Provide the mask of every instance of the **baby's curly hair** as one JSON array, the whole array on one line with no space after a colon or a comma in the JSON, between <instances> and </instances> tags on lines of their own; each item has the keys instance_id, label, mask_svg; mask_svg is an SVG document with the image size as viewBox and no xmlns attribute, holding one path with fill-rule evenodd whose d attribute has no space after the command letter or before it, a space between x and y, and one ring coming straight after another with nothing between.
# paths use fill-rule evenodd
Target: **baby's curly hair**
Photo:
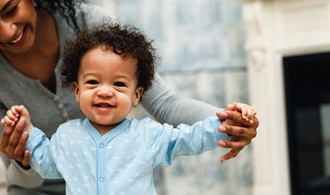
<instances>
[{"instance_id":1,"label":"baby's curly hair","mask_svg":"<svg viewBox=\"0 0 330 195\"><path fill-rule=\"evenodd\" d=\"M90 30L86 30L79 33L75 40L68 41L64 49L63 58L62 71L61 69L63 87L71 86L73 82L77 81L81 58L89 50L101 46L105 46L105 48L110 50L125 59L132 58L137 60L137 85L143 87L146 92L151 86L155 71L155 49L152 45L152 41L147 40L146 36L138 29L132 26L125 25L121 25L117 23L102 23L101 25Z\"/></svg>"}]
</instances>

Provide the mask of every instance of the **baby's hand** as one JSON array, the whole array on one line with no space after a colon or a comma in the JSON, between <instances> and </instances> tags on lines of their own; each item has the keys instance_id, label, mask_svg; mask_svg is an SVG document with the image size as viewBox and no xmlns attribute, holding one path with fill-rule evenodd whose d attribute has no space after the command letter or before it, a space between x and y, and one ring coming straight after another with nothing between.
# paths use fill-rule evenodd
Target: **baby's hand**
<instances>
[{"instance_id":1,"label":"baby's hand","mask_svg":"<svg viewBox=\"0 0 330 195\"><path fill-rule=\"evenodd\" d=\"M20 112L17 105L13 106L12 106L10 110L8 110L6 116L4 116L1 120L1 124L5 126L13 126L11 127L15 126L16 123L19 119L20 115L19 111Z\"/></svg>"},{"instance_id":2,"label":"baby's hand","mask_svg":"<svg viewBox=\"0 0 330 195\"><path fill-rule=\"evenodd\" d=\"M242 118L251 124L253 124L253 119L257 113L255 108L246 104L242 103L238 103L234 102L232 104L228 104L227 106L227 110L229 110L241 112L242 116Z\"/></svg>"}]
</instances>

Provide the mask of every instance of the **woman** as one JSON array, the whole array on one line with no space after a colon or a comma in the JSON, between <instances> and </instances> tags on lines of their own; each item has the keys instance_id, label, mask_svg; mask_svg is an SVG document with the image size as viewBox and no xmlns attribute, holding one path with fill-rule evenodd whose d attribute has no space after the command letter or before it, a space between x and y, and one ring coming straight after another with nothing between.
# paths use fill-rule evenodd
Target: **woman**
<instances>
[{"instance_id":1,"label":"woman","mask_svg":"<svg viewBox=\"0 0 330 195\"><path fill-rule=\"evenodd\" d=\"M67 37L74 36L79 30L91 27L95 24L102 21L103 17L111 17L107 10L86 5L86 1L52 0L34 0L1 0L0 6L0 118L4 116L7 109L16 104L24 104L29 110L34 124L42 129L47 129L46 135L50 137L55 131L58 125L68 120L84 116L75 101L72 91L61 87L60 68L62 59L60 53ZM64 181L44 180L29 167L29 158L23 157L26 134L21 137L21 130L19 124L14 133L0 127L1 134L0 147L2 159L7 169L8 189L8 194L64 194ZM141 104L147 111L159 121L176 125L180 123L190 124L207 116L213 115L220 109L204 103L179 97L170 90L158 75L156 75L155 85L144 95ZM236 156L256 135L256 130L259 120L255 118L253 124L249 124L241 118L239 113L227 111L218 114L221 120L231 119L239 126L224 126L223 132L241 136L233 141L220 141L218 145L232 149L220 159L227 160ZM24 125L23 119L18 123ZM20 145L17 140L21 141Z\"/></svg>"}]
</instances>

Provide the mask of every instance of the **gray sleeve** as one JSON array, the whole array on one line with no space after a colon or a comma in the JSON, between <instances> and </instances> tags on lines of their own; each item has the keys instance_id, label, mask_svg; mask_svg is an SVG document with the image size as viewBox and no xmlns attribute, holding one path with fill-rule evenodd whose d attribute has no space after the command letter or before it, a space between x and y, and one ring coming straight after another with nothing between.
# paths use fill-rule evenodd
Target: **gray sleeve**
<instances>
[{"instance_id":1,"label":"gray sleeve","mask_svg":"<svg viewBox=\"0 0 330 195\"><path fill-rule=\"evenodd\" d=\"M38 187L42 185L44 181L44 179L36 172L32 169L26 170L21 167L14 160L10 160L4 155L6 154L1 153L1 157L5 165L7 178L9 185L14 185L29 189Z\"/></svg>"},{"instance_id":2,"label":"gray sleeve","mask_svg":"<svg viewBox=\"0 0 330 195\"><path fill-rule=\"evenodd\" d=\"M180 97L176 94L166 85L165 81L161 78L159 74L156 74L154 82L152 87L144 94L142 99L141 104L147 112L151 115L158 121L162 123L167 123L176 126L181 123L190 125L205 118L209 116L213 116L219 111L224 109L219 108L203 102L187 98Z\"/></svg>"}]
</instances>

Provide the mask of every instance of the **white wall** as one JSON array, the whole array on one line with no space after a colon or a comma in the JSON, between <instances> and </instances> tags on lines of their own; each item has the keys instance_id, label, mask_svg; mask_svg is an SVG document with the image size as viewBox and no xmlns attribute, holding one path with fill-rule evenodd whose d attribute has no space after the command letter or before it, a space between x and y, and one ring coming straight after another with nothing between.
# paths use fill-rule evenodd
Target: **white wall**
<instances>
[{"instance_id":1,"label":"white wall","mask_svg":"<svg viewBox=\"0 0 330 195\"><path fill-rule=\"evenodd\" d=\"M249 65L248 66L249 88L251 105L254 105L258 111L258 117L260 121L257 138L253 142L253 151L254 167L253 178L254 184L253 195L291 195L289 164L286 121L284 81L282 61L283 57L324 52L330 50L330 0L278 0L274 1L264 0L244 0L244 18L246 25L247 40L246 45Z\"/></svg>"},{"instance_id":2,"label":"white wall","mask_svg":"<svg viewBox=\"0 0 330 195\"><path fill-rule=\"evenodd\" d=\"M89 1L93 4L96 4L102 6L102 7L107 9L116 16L117 15L116 11L117 11L116 7L117 9L116 2L113 0L91 0Z\"/></svg>"}]
</instances>

